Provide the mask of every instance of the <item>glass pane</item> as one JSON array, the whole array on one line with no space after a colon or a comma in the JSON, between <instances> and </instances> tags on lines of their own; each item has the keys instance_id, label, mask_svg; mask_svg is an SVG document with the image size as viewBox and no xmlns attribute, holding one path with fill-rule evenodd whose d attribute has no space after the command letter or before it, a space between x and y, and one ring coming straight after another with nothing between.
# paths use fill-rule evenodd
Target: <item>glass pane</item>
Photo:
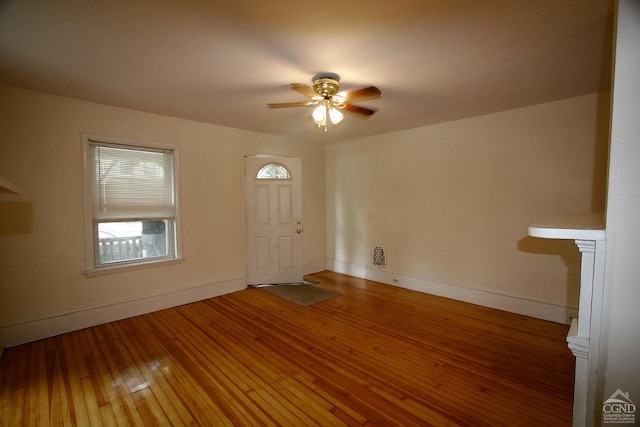
<instances>
[{"instance_id":1,"label":"glass pane","mask_svg":"<svg viewBox=\"0 0 640 427\"><path fill-rule=\"evenodd\" d=\"M98 223L98 244L99 264L105 264L138 260L145 258L165 257L169 254L168 245L169 237L168 233L169 225L169 220L155 220L151 221L119 222Z\"/></svg>"},{"instance_id":2,"label":"glass pane","mask_svg":"<svg viewBox=\"0 0 640 427\"><path fill-rule=\"evenodd\" d=\"M290 173L284 166L277 164L268 164L261 168L257 174L256 179L291 179Z\"/></svg>"},{"instance_id":3,"label":"glass pane","mask_svg":"<svg viewBox=\"0 0 640 427\"><path fill-rule=\"evenodd\" d=\"M168 243L167 232L168 228L167 221L142 221L142 232L141 236L142 240L142 254L144 258L157 257L163 257L168 254L167 241Z\"/></svg>"}]
</instances>

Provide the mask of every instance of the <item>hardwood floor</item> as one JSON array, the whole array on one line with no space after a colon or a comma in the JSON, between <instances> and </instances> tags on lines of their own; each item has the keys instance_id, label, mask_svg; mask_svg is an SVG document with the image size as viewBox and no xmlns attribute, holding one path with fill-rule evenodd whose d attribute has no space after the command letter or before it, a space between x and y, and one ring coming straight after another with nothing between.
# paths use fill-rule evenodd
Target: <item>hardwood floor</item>
<instances>
[{"instance_id":1,"label":"hardwood floor","mask_svg":"<svg viewBox=\"0 0 640 427\"><path fill-rule=\"evenodd\" d=\"M311 275L321 286L341 291L341 296L310 306L297 305L256 288L6 349L0 364L0 426L33 425L201 425L206 426L307 425L482 426L559 426L571 424L574 359L564 342L569 327L329 272Z\"/></svg>"}]
</instances>

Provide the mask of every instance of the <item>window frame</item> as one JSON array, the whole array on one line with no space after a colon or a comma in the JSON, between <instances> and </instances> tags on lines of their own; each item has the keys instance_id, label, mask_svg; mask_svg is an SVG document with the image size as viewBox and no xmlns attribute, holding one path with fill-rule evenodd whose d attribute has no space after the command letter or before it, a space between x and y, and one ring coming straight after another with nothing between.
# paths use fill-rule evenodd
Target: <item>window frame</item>
<instances>
[{"instance_id":1,"label":"window frame","mask_svg":"<svg viewBox=\"0 0 640 427\"><path fill-rule=\"evenodd\" d=\"M124 271L183 262L182 260L179 181L179 147L171 144L156 142L126 139L90 134L82 134L82 158L83 180L85 248L86 268L84 273L87 277ZM174 251L163 257L144 258L100 264L99 259L99 246L98 222L94 222L93 211L91 172L90 168L92 164L90 158L92 145L98 145L107 147L128 148L145 151L170 151L172 155L174 206L174 217L168 221L173 225L167 228L168 247ZM141 220L132 217L128 220L136 222ZM122 222L126 222L127 218L123 218ZM164 220L168 218L157 218Z\"/></svg>"}]
</instances>

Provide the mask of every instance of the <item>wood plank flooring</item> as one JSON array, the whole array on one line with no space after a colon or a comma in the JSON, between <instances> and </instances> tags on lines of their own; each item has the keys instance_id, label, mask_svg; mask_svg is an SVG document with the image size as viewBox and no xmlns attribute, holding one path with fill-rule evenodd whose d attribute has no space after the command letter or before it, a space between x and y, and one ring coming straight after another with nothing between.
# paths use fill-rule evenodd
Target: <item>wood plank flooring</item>
<instances>
[{"instance_id":1,"label":"wood plank flooring","mask_svg":"<svg viewBox=\"0 0 640 427\"><path fill-rule=\"evenodd\" d=\"M565 343L567 326L449 300L330 272L311 275L322 286L342 292L341 296L310 306L300 306L256 288L6 349L0 364L0 426L36 425L69 426L177 425L228 426L392 425L397 426L562 426L571 424L574 360Z\"/></svg>"}]
</instances>

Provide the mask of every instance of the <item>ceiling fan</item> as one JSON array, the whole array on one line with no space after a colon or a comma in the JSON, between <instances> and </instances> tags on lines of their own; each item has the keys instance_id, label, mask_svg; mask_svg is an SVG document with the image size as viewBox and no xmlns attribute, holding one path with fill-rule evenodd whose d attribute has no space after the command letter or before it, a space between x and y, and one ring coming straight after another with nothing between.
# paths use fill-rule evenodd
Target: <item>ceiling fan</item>
<instances>
[{"instance_id":1,"label":"ceiling fan","mask_svg":"<svg viewBox=\"0 0 640 427\"><path fill-rule=\"evenodd\" d=\"M336 126L343 120L343 111L361 118L367 118L374 114L376 110L355 105L352 103L381 98L381 92L377 87L371 86L353 90L340 92L339 77L336 73L319 73L312 78L313 87L300 83L292 83L290 88L307 97L311 100L302 102L272 103L267 104L269 108L304 107L315 107L310 117L317 126L325 131L331 126Z\"/></svg>"}]
</instances>

